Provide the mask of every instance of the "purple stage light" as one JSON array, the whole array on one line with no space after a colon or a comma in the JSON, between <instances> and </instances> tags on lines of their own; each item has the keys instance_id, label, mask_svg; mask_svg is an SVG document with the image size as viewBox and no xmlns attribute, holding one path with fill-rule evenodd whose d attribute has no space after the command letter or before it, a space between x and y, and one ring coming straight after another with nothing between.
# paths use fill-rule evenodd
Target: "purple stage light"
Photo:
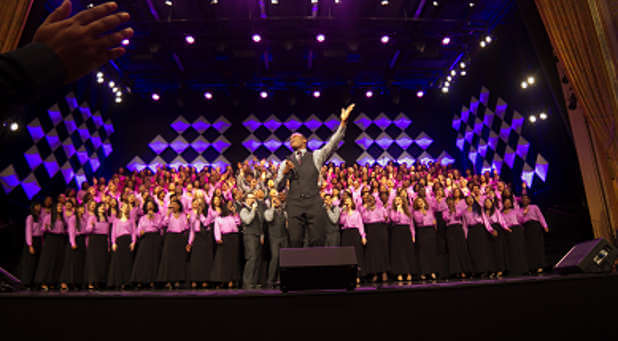
<instances>
[{"instance_id":1,"label":"purple stage light","mask_svg":"<svg viewBox=\"0 0 618 341\"><path fill-rule=\"evenodd\" d=\"M366 91L365 95L367 98L371 98L373 95L373 91L369 90L367 91Z\"/></svg>"},{"instance_id":2,"label":"purple stage light","mask_svg":"<svg viewBox=\"0 0 618 341\"><path fill-rule=\"evenodd\" d=\"M449 37L444 37L442 40L442 45L446 45L445 46L449 44L450 44L451 40L451 38Z\"/></svg>"},{"instance_id":3,"label":"purple stage light","mask_svg":"<svg viewBox=\"0 0 618 341\"><path fill-rule=\"evenodd\" d=\"M386 44L390 41L390 37L387 35L385 35L381 37L381 42L382 44Z\"/></svg>"},{"instance_id":4,"label":"purple stage light","mask_svg":"<svg viewBox=\"0 0 618 341\"><path fill-rule=\"evenodd\" d=\"M210 92L208 91L204 93L204 95L205 99L210 100L213 98L213 94Z\"/></svg>"},{"instance_id":5,"label":"purple stage light","mask_svg":"<svg viewBox=\"0 0 618 341\"><path fill-rule=\"evenodd\" d=\"M316 40L321 43L322 42L326 41L325 40L325 35L320 33L321 34L316 35Z\"/></svg>"},{"instance_id":6,"label":"purple stage light","mask_svg":"<svg viewBox=\"0 0 618 341\"><path fill-rule=\"evenodd\" d=\"M315 90L314 92L313 90L313 97L318 98L319 98L321 94L319 90Z\"/></svg>"},{"instance_id":7,"label":"purple stage light","mask_svg":"<svg viewBox=\"0 0 618 341\"><path fill-rule=\"evenodd\" d=\"M261 42L262 39L260 35L258 34L253 34L252 37L253 42L257 43Z\"/></svg>"},{"instance_id":8,"label":"purple stage light","mask_svg":"<svg viewBox=\"0 0 618 341\"><path fill-rule=\"evenodd\" d=\"M129 39L125 39L123 40L122 41L122 45L127 46L131 43L130 42Z\"/></svg>"},{"instance_id":9,"label":"purple stage light","mask_svg":"<svg viewBox=\"0 0 618 341\"><path fill-rule=\"evenodd\" d=\"M151 100L158 101L160 99L160 95L157 93L153 93L151 97L153 99Z\"/></svg>"},{"instance_id":10,"label":"purple stage light","mask_svg":"<svg viewBox=\"0 0 618 341\"><path fill-rule=\"evenodd\" d=\"M190 45L195 43L195 38L193 36L189 35L187 35L186 37L185 35L185 40L187 44L191 44Z\"/></svg>"},{"instance_id":11,"label":"purple stage light","mask_svg":"<svg viewBox=\"0 0 618 341\"><path fill-rule=\"evenodd\" d=\"M424 91L420 90L416 93L416 95L418 98L422 98L424 95Z\"/></svg>"},{"instance_id":12,"label":"purple stage light","mask_svg":"<svg viewBox=\"0 0 618 341\"><path fill-rule=\"evenodd\" d=\"M260 97L264 99L268 97L268 92L266 91L261 91L260 93Z\"/></svg>"}]
</instances>

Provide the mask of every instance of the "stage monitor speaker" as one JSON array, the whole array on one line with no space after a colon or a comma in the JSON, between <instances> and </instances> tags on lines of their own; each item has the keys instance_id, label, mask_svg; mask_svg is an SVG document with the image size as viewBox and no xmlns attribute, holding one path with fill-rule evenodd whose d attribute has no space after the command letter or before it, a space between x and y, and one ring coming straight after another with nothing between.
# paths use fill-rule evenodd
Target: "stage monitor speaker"
<instances>
[{"instance_id":1,"label":"stage monitor speaker","mask_svg":"<svg viewBox=\"0 0 618 341\"><path fill-rule=\"evenodd\" d=\"M289 249L281 249L280 254L280 287L282 292L299 290L322 289L342 289L353 290L356 285L356 281L358 270L357 260L354 247L315 247L313 248Z\"/></svg>"},{"instance_id":2,"label":"stage monitor speaker","mask_svg":"<svg viewBox=\"0 0 618 341\"><path fill-rule=\"evenodd\" d=\"M561 274L578 273L598 273L611 271L613 265L618 255L618 250L605 239L601 238L577 244L571 248L569 252L554 266L554 270Z\"/></svg>"},{"instance_id":3,"label":"stage monitor speaker","mask_svg":"<svg viewBox=\"0 0 618 341\"><path fill-rule=\"evenodd\" d=\"M24 289L21 281L7 271L0 267L0 292L10 292Z\"/></svg>"}]
</instances>

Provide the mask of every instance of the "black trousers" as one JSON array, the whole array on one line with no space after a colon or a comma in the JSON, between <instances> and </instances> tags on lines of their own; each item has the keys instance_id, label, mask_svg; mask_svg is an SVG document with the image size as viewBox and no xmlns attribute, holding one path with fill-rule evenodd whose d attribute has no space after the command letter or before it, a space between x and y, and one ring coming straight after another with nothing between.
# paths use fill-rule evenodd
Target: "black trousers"
<instances>
[{"instance_id":1,"label":"black trousers","mask_svg":"<svg viewBox=\"0 0 618 341\"><path fill-rule=\"evenodd\" d=\"M288 248L288 241L287 237L270 237L270 256L271 256L268 269L268 278L267 282L271 285L277 282L278 277L279 273L279 266L280 248Z\"/></svg>"},{"instance_id":2,"label":"black trousers","mask_svg":"<svg viewBox=\"0 0 618 341\"><path fill-rule=\"evenodd\" d=\"M257 270L258 270L257 266L259 263L259 259L261 252L260 235L245 233L243 236L244 247L245 263L243 274L243 286L246 287L253 286L257 284Z\"/></svg>"},{"instance_id":3,"label":"black trousers","mask_svg":"<svg viewBox=\"0 0 618 341\"><path fill-rule=\"evenodd\" d=\"M322 198L318 195L307 198L288 198L287 207L289 240L291 248L301 248L306 237L307 241L306 246L324 246L326 238L326 224Z\"/></svg>"}]
</instances>

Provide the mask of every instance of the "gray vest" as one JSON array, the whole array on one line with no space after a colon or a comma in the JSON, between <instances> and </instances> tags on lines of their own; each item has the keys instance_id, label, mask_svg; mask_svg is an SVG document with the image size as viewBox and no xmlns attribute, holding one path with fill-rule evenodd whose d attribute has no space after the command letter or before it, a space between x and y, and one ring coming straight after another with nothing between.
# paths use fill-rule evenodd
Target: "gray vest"
<instances>
[{"instance_id":1,"label":"gray vest","mask_svg":"<svg viewBox=\"0 0 618 341\"><path fill-rule=\"evenodd\" d=\"M315 196L319 196L318 181L319 177L319 173L314 164L312 152L307 151L302 158L302 164L299 165L295 153L290 155L289 160L293 162L295 168L290 177L290 183L288 195L288 199L299 199L312 198Z\"/></svg>"},{"instance_id":2,"label":"gray vest","mask_svg":"<svg viewBox=\"0 0 618 341\"><path fill-rule=\"evenodd\" d=\"M269 223L268 227L268 231L271 238L284 238L287 232L285 227L286 219L284 210L281 208L274 210L273 215L273 220Z\"/></svg>"},{"instance_id":3,"label":"gray vest","mask_svg":"<svg viewBox=\"0 0 618 341\"><path fill-rule=\"evenodd\" d=\"M259 235L263 234L263 220L262 220L259 207L256 209L256 213L254 218L251 223L247 224L242 223L243 229L243 233L250 234ZM247 207L248 206L243 205L243 208L250 210L252 209Z\"/></svg>"}]
</instances>

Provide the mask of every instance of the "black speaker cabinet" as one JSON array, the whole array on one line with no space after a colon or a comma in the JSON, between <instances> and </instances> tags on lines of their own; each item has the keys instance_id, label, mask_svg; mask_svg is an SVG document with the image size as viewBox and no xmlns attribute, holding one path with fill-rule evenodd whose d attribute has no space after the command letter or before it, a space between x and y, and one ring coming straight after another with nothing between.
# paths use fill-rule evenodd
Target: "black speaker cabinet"
<instances>
[{"instance_id":1,"label":"black speaker cabinet","mask_svg":"<svg viewBox=\"0 0 618 341\"><path fill-rule=\"evenodd\" d=\"M561 274L578 273L594 273L607 272L611 271L613 265L618 255L618 250L603 238L597 239L577 244L571 248L569 252L554 266L554 270Z\"/></svg>"},{"instance_id":2,"label":"black speaker cabinet","mask_svg":"<svg viewBox=\"0 0 618 341\"><path fill-rule=\"evenodd\" d=\"M315 247L313 248L289 249L281 249L280 254L280 287L282 292L301 290L318 289L342 289L353 290L356 285L356 281L358 270L356 254L354 247Z\"/></svg>"},{"instance_id":3,"label":"black speaker cabinet","mask_svg":"<svg viewBox=\"0 0 618 341\"><path fill-rule=\"evenodd\" d=\"M0 292L9 292L21 290L23 289L23 285L21 281L7 271L0 267Z\"/></svg>"}]
</instances>

